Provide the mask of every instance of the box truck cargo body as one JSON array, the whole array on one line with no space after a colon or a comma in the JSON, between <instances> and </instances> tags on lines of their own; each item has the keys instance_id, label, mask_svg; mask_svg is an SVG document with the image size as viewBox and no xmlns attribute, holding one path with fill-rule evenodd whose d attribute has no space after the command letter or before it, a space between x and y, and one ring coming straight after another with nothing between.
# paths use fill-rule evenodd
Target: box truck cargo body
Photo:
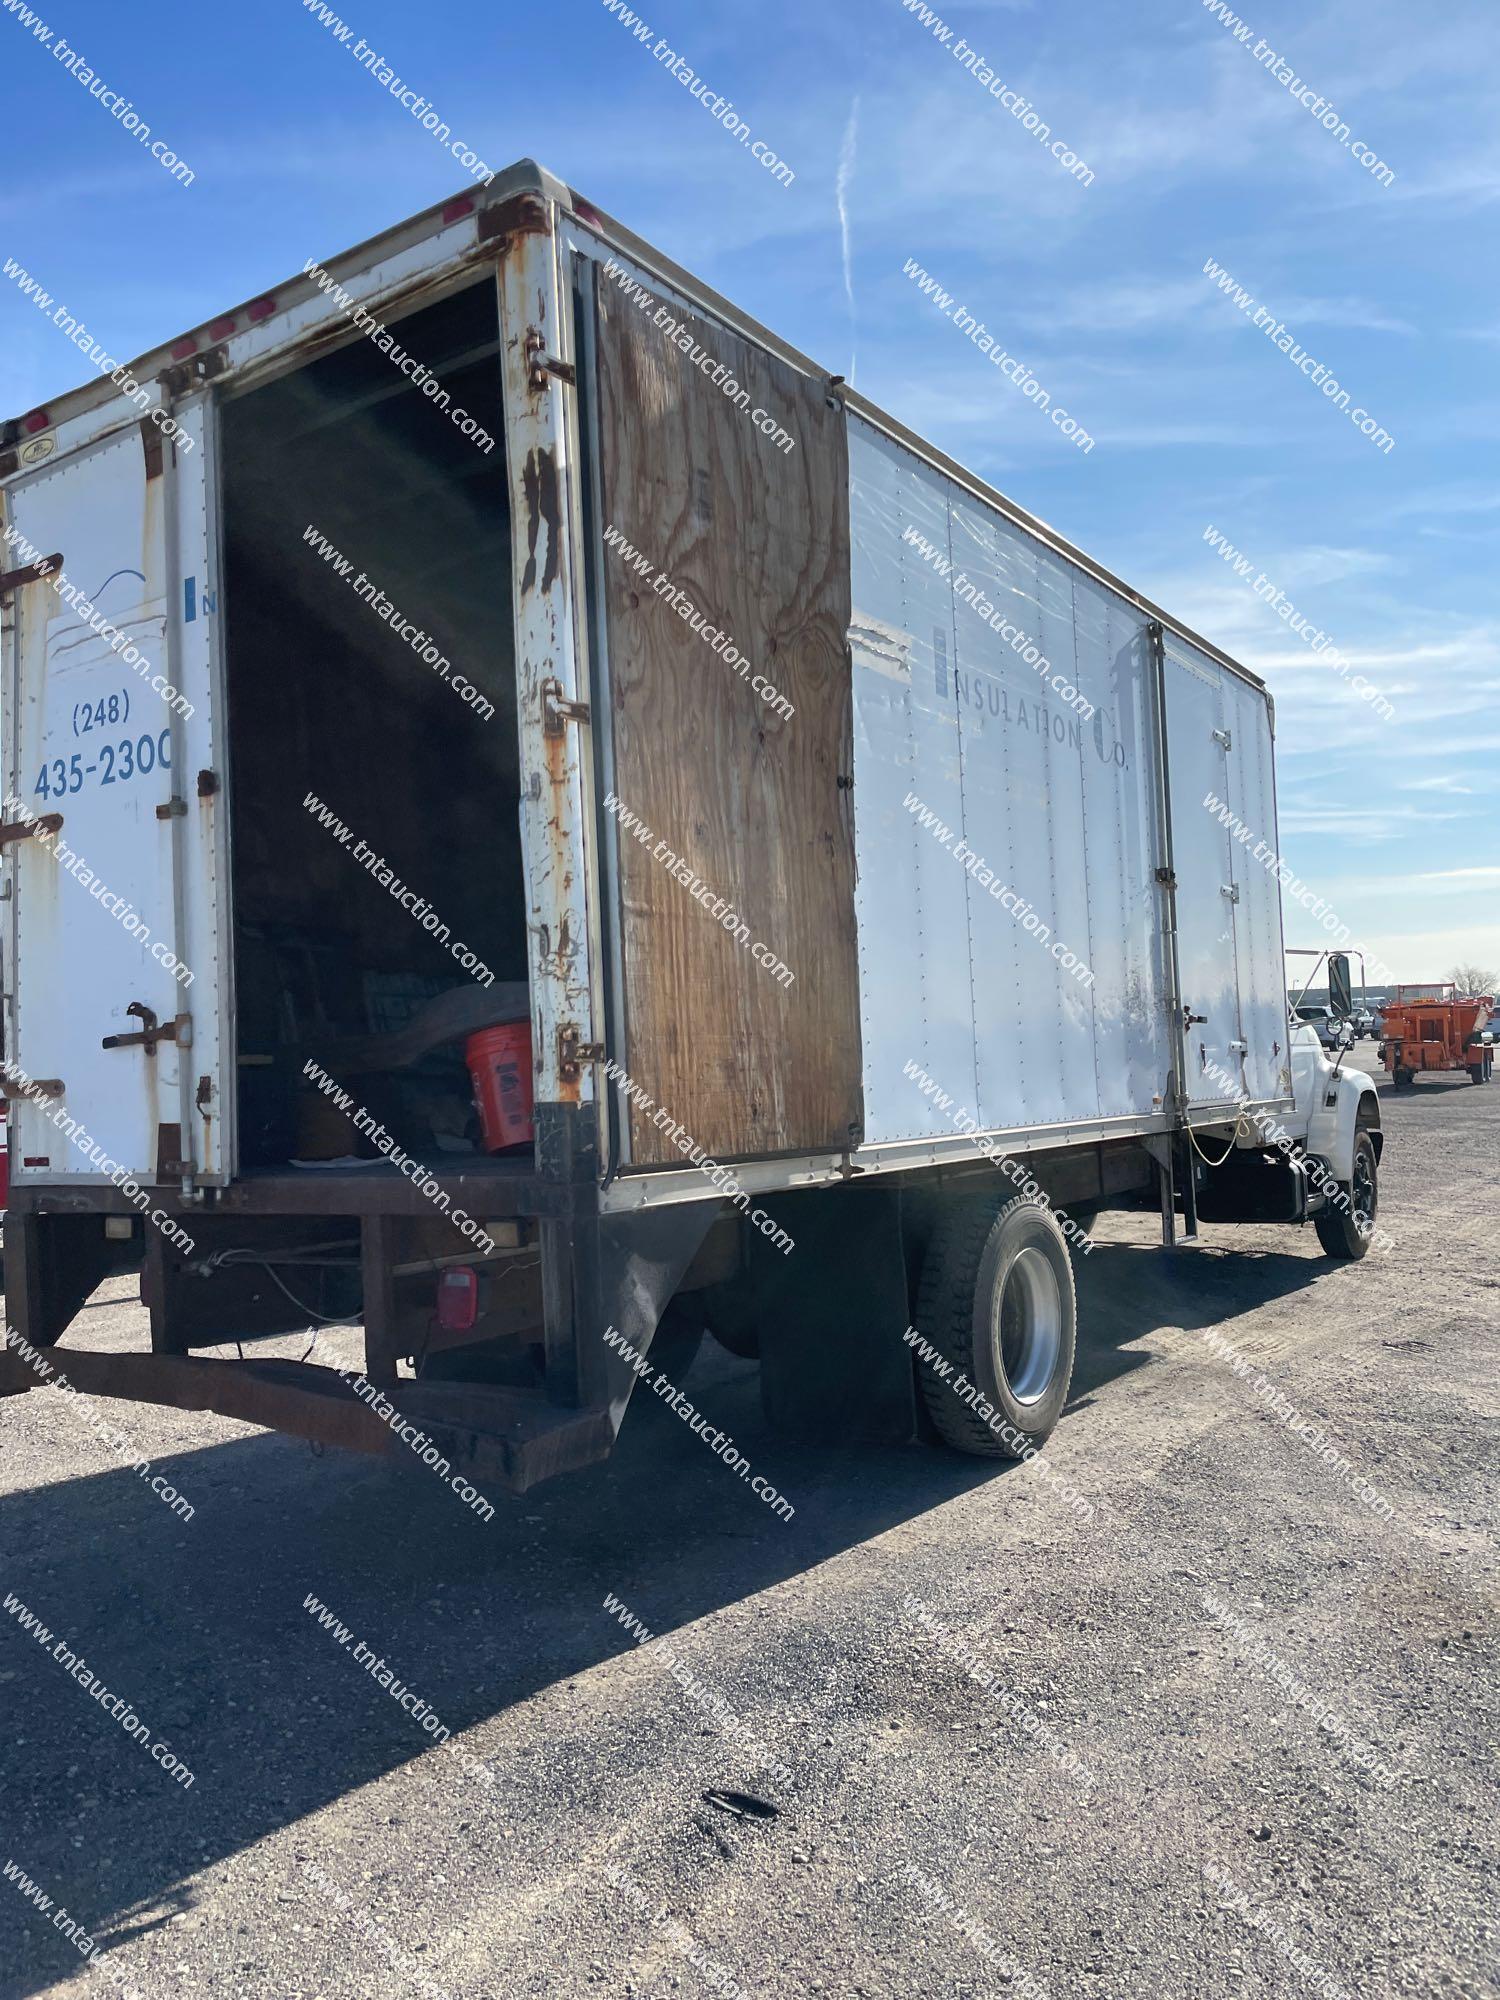
<instances>
[{"instance_id":1,"label":"box truck cargo body","mask_svg":"<svg viewBox=\"0 0 1500 2000\"><path fill-rule=\"evenodd\" d=\"M924 1314L949 1326L1025 1439L1044 1437L1064 1401L1074 1328L1070 1249L1100 1206L1144 1200L1191 1238L1198 1215L1316 1222L1329 1247L1359 1255L1374 1208L1357 1169L1380 1145L1372 1093L1294 1047L1285 1004L1278 883L1224 820L1276 842L1272 701L1254 676L533 165L225 313L132 365L150 411L100 381L7 424L0 447L6 1050L12 1164L6 1389L25 1389L99 1277L135 1254L152 1317L149 1354L68 1356L80 1388L200 1407L375 1450L390 1447L372 1385L467 1465L515 1487L607 1452L648 1351L683 1362L704 1327L761 1360L767 1408L790 1423L904 1433L928 1390L909 1339ZM497 1023L530 1027L534 1141L486 1153L464 1050ZM194 1350L362 1317L363 1385L322 1366Z\"/></svg>"}]
</instances>

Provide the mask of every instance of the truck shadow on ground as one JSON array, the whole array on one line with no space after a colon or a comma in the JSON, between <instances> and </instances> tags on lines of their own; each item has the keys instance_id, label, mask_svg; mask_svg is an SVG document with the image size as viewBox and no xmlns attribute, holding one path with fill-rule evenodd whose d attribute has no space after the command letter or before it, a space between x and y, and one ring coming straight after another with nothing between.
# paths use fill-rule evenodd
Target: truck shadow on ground
<instances>
[{"instance_id":1,"label":"truck shadow on ground","mask_svg":"<svg viewBox=\"0 0 1500 2000\"><path fill-rule=\"evenodd\" d=\"M1087 1258L1074 1258L1079 1327L1078 1351L1068 1406L1069 1413L1083 1408L1112 1381L1151 1363L1151 1337L1169 1340L1174 1328L1189 1333L1224 1323L1314 1283L1333 1268L1321 1254L1246 1251L1243 1228L1204 1226L1202 1243L1169 1253L1133 1244L1102 1243Z\"/></svg>"},{"instance_id":2,"label":"truck shadow on ground","mask_svg":"<svg viewBox=\"0 0 1500 2000\"><path fill-rule=\"evenodd\" d=\"M0 1617L0 1692L9 1740L4 1781L9 1828L3 1852L108 1948L194 1907L193 1875L433 1750L420 1727L303 1606L311 1593L425 1700L455 1734L633 1646L602 1600L609 1591L664 1635L1020 1468L922 1446L794 1446L768 1435L760 1414L756 1367L708 1346L682 1386L797 1509L785 1522L661 1404L632 1415L610 1463L521 1497L495 1496L494 1520L482 1522L436 1477L257 1433L155 1462L197 1511L184 1523L129 1469L23 1490L2 1500L5 1610ZM1163 1329L1210 1324L1307 1285L1328 1267L1315 1257L1192 1251L1171 1259L1132 1245L1104 1243L1080 1271L1082 1337L1071 1410L1108 1396L1109 1384L1150 1359L1137 1345ZM81 1968L77 1952L11 1882L0 1882L0 1996L31 1995ZM19 1623L16 1602L45 1622L195 1774L185 1791ZM132 1436L149 1441L151 1412L133 1410Z\"/></svg>"}]
</instances>

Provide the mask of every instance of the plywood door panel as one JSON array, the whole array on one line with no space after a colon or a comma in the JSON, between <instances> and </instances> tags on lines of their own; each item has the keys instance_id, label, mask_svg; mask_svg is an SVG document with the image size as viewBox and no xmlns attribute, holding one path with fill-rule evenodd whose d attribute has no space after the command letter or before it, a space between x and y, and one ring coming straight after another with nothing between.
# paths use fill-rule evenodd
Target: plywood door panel
<instances>
[{"instance_id":1,"label":"plywood door panel","mask_svg":"<svg viewBox=\"0 0 1500 2000\"><path fill-rule=\"evenodd\" d=\"M626 1068L659 1112L630 1105L629 1151L633 1165L680 1163L690 1142L720 1159L838 1149L859 1141L861 1112L851 775L848 474L843 412L829 407L823 388L716 325L673 306L668 326L599 270L596 281L603 608L608 647L614 789L619 804L619 910ZM796 440L783 451L709 374L720 366ZM690 613L727 636L750 663L744 679L690 623ZM779 715L750 684L759 673L796 711ZM752 954L752 944L794 975L785 985ZM638 553L634 562L609 537L613 529ZM750 933L737 938L721 905Z\"/></svg>"}]
</instances>

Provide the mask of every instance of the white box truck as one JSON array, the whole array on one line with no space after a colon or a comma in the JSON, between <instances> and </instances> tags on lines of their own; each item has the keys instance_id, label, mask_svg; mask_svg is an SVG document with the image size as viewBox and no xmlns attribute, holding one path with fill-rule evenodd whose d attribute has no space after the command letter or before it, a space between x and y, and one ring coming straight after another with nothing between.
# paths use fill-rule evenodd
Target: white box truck
<instances>
[{"instance_id":1,"label":"white box truck","mask_svg":"<svg viewBox=\"0 0 1500 2000\"><path fill-rule=\"evenodd\" d=\"M465 1467L516 1488L607 1454L648 1351L663 1378L705 1328L761 1361L767 1409L790 1426L892 1436L930 1427L967 1449L1014 1453L1045 1438L1065 1403L1076 1329L1071 1263L1100 1207L1148 1203L1172 1244L1200 1218L1312 1222L1334 1255L1364 1252L1381 1140L1375 1093L1287 1021L1278 884L1230 835L1218 804L1275 851L1272 701L1256 677L528 161L275 289L6 424L0 437L5 1062L10 1115L9 1338L0 1389L26 1390L100 1277L135 1257L150 1310L150 1352L65 1354L79 1389L221 1413L368 1450L395 1449L384 1400ZM503 1026L530 1044L507 1150L473 1116L474 1041ZM358 1318L365 1376L265 1356L257 1337ZM915 1360L912 1330L981 1385L1005 1424L980 1421Z\"/></svg>"}]
</instances>

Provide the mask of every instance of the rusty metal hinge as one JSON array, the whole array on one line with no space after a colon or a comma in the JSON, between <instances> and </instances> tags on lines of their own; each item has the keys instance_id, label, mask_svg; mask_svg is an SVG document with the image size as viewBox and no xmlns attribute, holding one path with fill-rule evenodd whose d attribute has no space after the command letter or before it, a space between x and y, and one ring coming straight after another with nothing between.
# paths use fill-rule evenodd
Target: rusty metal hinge
<instances>
[{"instance_id":1,"label":"rusty metal hinge","mask_svg":"<svg viewBox=\"0 0 1500 2000\"><path fill-rule=\"evenodd\" d=\"M24 1100L37 1097L60 1098L65 1095L65 1085L62 1079L32 1079L25 1086L0 1077L0 1097L9 1100Z\"/></svg>"},{"instance_id":2,"label":"rusty metal hinge","mask_svg":"<svg viewBox=\"0 0 1500 2000\"><path fill-rule=\"evenodd\" d=\"M0 598L7 596L18 588L31 583L45 581L62 570L64 559L61 554L57 553L11 571L0 572Z\"/></svg>"},{"instance_id":3,"label":"rusty metal hinge","mask_svg":"<svg viewBox=\"0 0 1500 2000\"><path fill-rule=\"evenodd\" d=\"M568 698L559 680L551 678L541 683L544 734L555 737L564 734L566 722L588 723L591 715L589 703Z\"/></svg>"},{"instance_id":4,"label":"rusty metal hinge","mask_svg":"<svg viewBox=\"0 0 1500 2000\"><path fill-rule=\"evenodd\" d=\"M1159 883L1175 889L1177 885L1177 877L1174 869L1166 866L1158 866L1154 872L1154 879Z\"/></svg>"},{"instance_id":5,"label":"rusty metal hinge","mask_svg":"<svg viewBox=\"0 0 1500 2000\"><path fill-rule=\"evenodd\" d=\"M187 812L186 800L175 795L167 801L156 806L155 815L158 820L166 821L178 817L185 817Z\"/></svg>"},{"instance_id":6,"label":"rusty metal hinge","mask_svg":"<svg viewBox=\"0 0 1500 2000\"><path fill-rule=\"evenodd\" d=\"M551 234L552 228L548 203L534 195L525 194L486 204L480 208L476 217L476 240L481 245L491 245L503 254L514 237Z\"/></svg>"},{"instance_id":7,"label":"rusty metal hinge","mask_svg":"<svg viewBox=\"0 0 1500 2000\"><path fill-rule=\"evenodd\" d=\"M523 351L527 366L529 387L535 392L547 388L549 375L571 386L576 386L576 371L574 366L548 354L544 337L537 328L529 328L524 338Z\"/></svg>"},{"instance_id":8,"label":"rusty metal hinge","mask_svg":"<svg viewBox=\"0 0 1500 2000\"><path fill-rule=\"evenodd\" d=\"M570 1083L578 1081L583 1064L605 1061L606 1051L603 1042L581 1042L576 1024L566 1024L558 1028L558 1072L561 1080Z\"/></svg>"},{"instance_id":9,"label":"rusty metal hinge","mask_svg":"<svg viewBox=\"0 0 1500 2000\"><path fill-rule=\"evenodd\" d=\"M125 1009L128 1016L141 1019L142 1032L109 1036L101 1040L101 1048L106 1050L140 1046L149 1057L154 1057L158 1043L165 1040L172 1041L180 1048L190 1047L192 1042L191 1020L188 1014L179 1014L168 1022L160 1023L154 1011L144 1003L132 1002Z\"/></svg>"},{"instance_id":10,"label":"rusty metal hinge","mask_svg":"<svg viewBox=\"0 0 1500 2000\"><path fill-rule=\"evenodd\" d=\"M53 813L39 816L35 819L0 823L0 848L26 838L44 834L56 834L64 823L62 815Z\"/></svg>"},{"instance_id":11,"label":"rusty metal hinge","mask_svg":"<svg viewBox=\"0 0 1500 2000\"><path fill-rule=\"evenodd\" d=\"M198 387L215 379L229 370L228 348L221 344L194 355L182 364L167 367L157 378L168 396L178 398L186 396Z\"/></svg>"}]
</instances>

